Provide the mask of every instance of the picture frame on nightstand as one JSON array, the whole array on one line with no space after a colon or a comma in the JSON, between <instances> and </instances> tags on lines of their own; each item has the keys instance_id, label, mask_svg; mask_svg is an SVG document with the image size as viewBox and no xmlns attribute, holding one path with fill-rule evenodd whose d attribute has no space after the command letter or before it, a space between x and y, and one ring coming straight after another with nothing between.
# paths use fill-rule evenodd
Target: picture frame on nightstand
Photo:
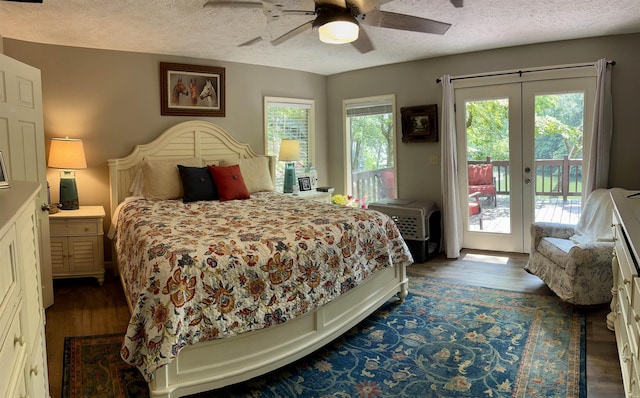
<instances>
[{"instance_id":1,"label":"picture frame on nightstand","mask_svg":"<svg viewBox=\"0 0 640 398\"><path fill-rule=\"evenodd\" d=\"M312 187L311 185L311 181L310 177L306 176L304 177L299 177L298 179L299 189L301 192L306 191L311 191Z\"/></svg>"}]
</instances>

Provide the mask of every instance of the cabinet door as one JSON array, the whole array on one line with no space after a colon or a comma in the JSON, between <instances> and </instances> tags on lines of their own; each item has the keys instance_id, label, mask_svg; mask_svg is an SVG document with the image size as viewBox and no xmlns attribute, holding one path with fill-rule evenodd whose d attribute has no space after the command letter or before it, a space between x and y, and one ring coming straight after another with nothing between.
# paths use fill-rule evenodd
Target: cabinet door
<instances>
[{"instance_id":1,"label":"cabinet door","mask_svg":"<svg viewBox=\"0 0 640 398\"><path fill-rule=\"evenodd\" d=\"M12 310L17 300L20 289L16 259L16 241L15 228L11 227L3 236L0 236L0 273L0 345L3 343L1 337L5 335L10 321L13 316Z\"/></svg>"},{"instance_id":2,"label":"cabinet door","mask_svg":"<svg viewBox=\"0 0 640 398\"><path fill-rule=\"evenodd\" d=\"M32 345L43 324L43 308L41 300L41 291L39 261L39 256L37 230L37 217L33 208L21 214L16 224L16 229L19 252L18 256L20 263L23 282L23 298L24 302L23 306L25 315L25 331L27 338L27 343Z\"/></svg>"},{"instance_id":3,"label":"cabinet door","mask_svg":"<svg viewBox=\"0 0 640 398\"><path fill-rule=\"evenodd\" d=\"M98 251L98 238L100 237L94 236L85 237L79 236L77 237L68 237L69 270L71 272L77 272L99 270L97 259Z\"/></svg>"},{"instance_id":4,"label":"cabinet door","mask_svg":"<svg viewBox=\"0 0 640 398\"><path fill-rule=\"evenodd\" d=\"M68 272L68 265L66 261L67 251L66 243L67 239L66 237L51 237L50 242L52 271L53 275L61 273Z\"/></svg>"},{"instance_id":5,"label":"cabinet door","mask_svg":"<svg viewBox=\"0 0 640 398\"><path fill-rule=\"evenodd\" d=\"M27 386L25 380L25 373L24 371L20 374L18 383L14 392L13 395L10 395L11 398L21 398L28 397L28 391Z\"/></svg>"},{"instance_id":6,"label":"cabinet door","mask_svg":"<svg viewBox=\"0 0 640 398\"><path fill-rule=\"evenodd\" d=\"M46 360L46 344L44 338L44 333L41 332L32 351L31 355L28 359L26 370L27 374L27 381L29 392L29 397L49 397L48 370Z\"/></svg>"}]
</instances>

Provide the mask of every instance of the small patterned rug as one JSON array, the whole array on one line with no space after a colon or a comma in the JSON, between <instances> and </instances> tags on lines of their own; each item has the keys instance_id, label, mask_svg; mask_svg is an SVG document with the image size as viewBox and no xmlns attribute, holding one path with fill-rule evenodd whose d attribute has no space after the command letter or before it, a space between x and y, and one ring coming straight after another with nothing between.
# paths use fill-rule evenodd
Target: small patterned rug
<instances>
[{"instance_id":1,"label":"small patterned rug","mask_svg":"<svg viewBox=\"0 0 640 398\"><path fill-rule=\"evenodd\" d=\"M219 390L198 394L193 397L463 397L586 397L585 352L585 317L553 296L536 295L462 285L416 277L410 277L410 294L403 305L391 300L371 316L331 344L315 353L279 370L253 380ZM122 334L101 336L67 337L65 343L63 398L89 397L132 398L149 397L147 387L138 371L123 362L119 356Z\"/></svg>"}]
</instances>

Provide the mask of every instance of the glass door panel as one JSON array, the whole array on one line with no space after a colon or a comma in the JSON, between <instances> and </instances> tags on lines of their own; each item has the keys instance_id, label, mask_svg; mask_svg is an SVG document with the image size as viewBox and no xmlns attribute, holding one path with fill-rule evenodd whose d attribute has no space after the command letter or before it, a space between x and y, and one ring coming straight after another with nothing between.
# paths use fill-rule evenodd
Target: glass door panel
<instances>
[{"instance_id":1,"label":"glass door panel","mask_svg":"<svg viewBox=\"0 0 640 398\"><path fill-rule=\"evenodd\" d=\"M474 231L510 233L511 227L510 223L511 219L509 181L509 102L508 98L467 101L465 105L466 113L466 142L467 154L466 159L469 214L469 229ZM482 216L490 213L500 213L500 217L486 217L484 221ZM493 218L500 221L493 223Z\"/></svg>"},{"instance_id":2,"label":"glass door panel","mask_svg":"<svg viewBox=\"0 0 640 398\"><path fill-rule=\"evenodd\" d=\"M552 82L528 82L523 89L527 106L533 113L533 136L532 141L534 148L534 208L532 221L577 224L581 210L583 166L585 137L585 128L590 129L591 121L586 115L590 100L588 96L589 78L560 80Z\"/></svg>"},{"instance_id":3,"label":"glass door panel","mask_svg":"<svg viewBox=\"0 0 640 398\"><path fill-rule=\"evenodd\" d=\"M464 247L489 250L522 251L523 239L520 221L522 217L522 150L520 84L504 84L488 86L456 89L456 124L458 131L459 186L461 199L461 212L465 221L463 235Z\"/></svg>"}]
</instances>

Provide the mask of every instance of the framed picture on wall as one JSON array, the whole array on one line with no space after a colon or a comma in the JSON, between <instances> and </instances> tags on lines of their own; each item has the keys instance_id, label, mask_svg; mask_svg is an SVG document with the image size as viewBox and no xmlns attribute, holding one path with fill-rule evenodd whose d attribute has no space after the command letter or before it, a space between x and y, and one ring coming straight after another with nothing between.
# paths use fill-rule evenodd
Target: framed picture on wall
<instances>
[{"instance_id":1,"label":"framed picture on wall","mask_svg":"<svg viewBox=\"0 0 640 398\"><path fill-rule=\"evenodd\" d=\"M405 107L401 108L402 131L402 142L408 143L411 142L438 142L438 131L437 108L437 104L410 107Z\"/></svg>"},{"instance_id":2,"label":"framed picture on wall","mask_svg":"<svg viewBox=\"0 0 640 398\"><path fill-rule=\"evenodd\" d=\"M202 116L225 117L225 68L219 67L169 63L160 63L161 115L188 116Z\"/></svg>"}]
</instances>

